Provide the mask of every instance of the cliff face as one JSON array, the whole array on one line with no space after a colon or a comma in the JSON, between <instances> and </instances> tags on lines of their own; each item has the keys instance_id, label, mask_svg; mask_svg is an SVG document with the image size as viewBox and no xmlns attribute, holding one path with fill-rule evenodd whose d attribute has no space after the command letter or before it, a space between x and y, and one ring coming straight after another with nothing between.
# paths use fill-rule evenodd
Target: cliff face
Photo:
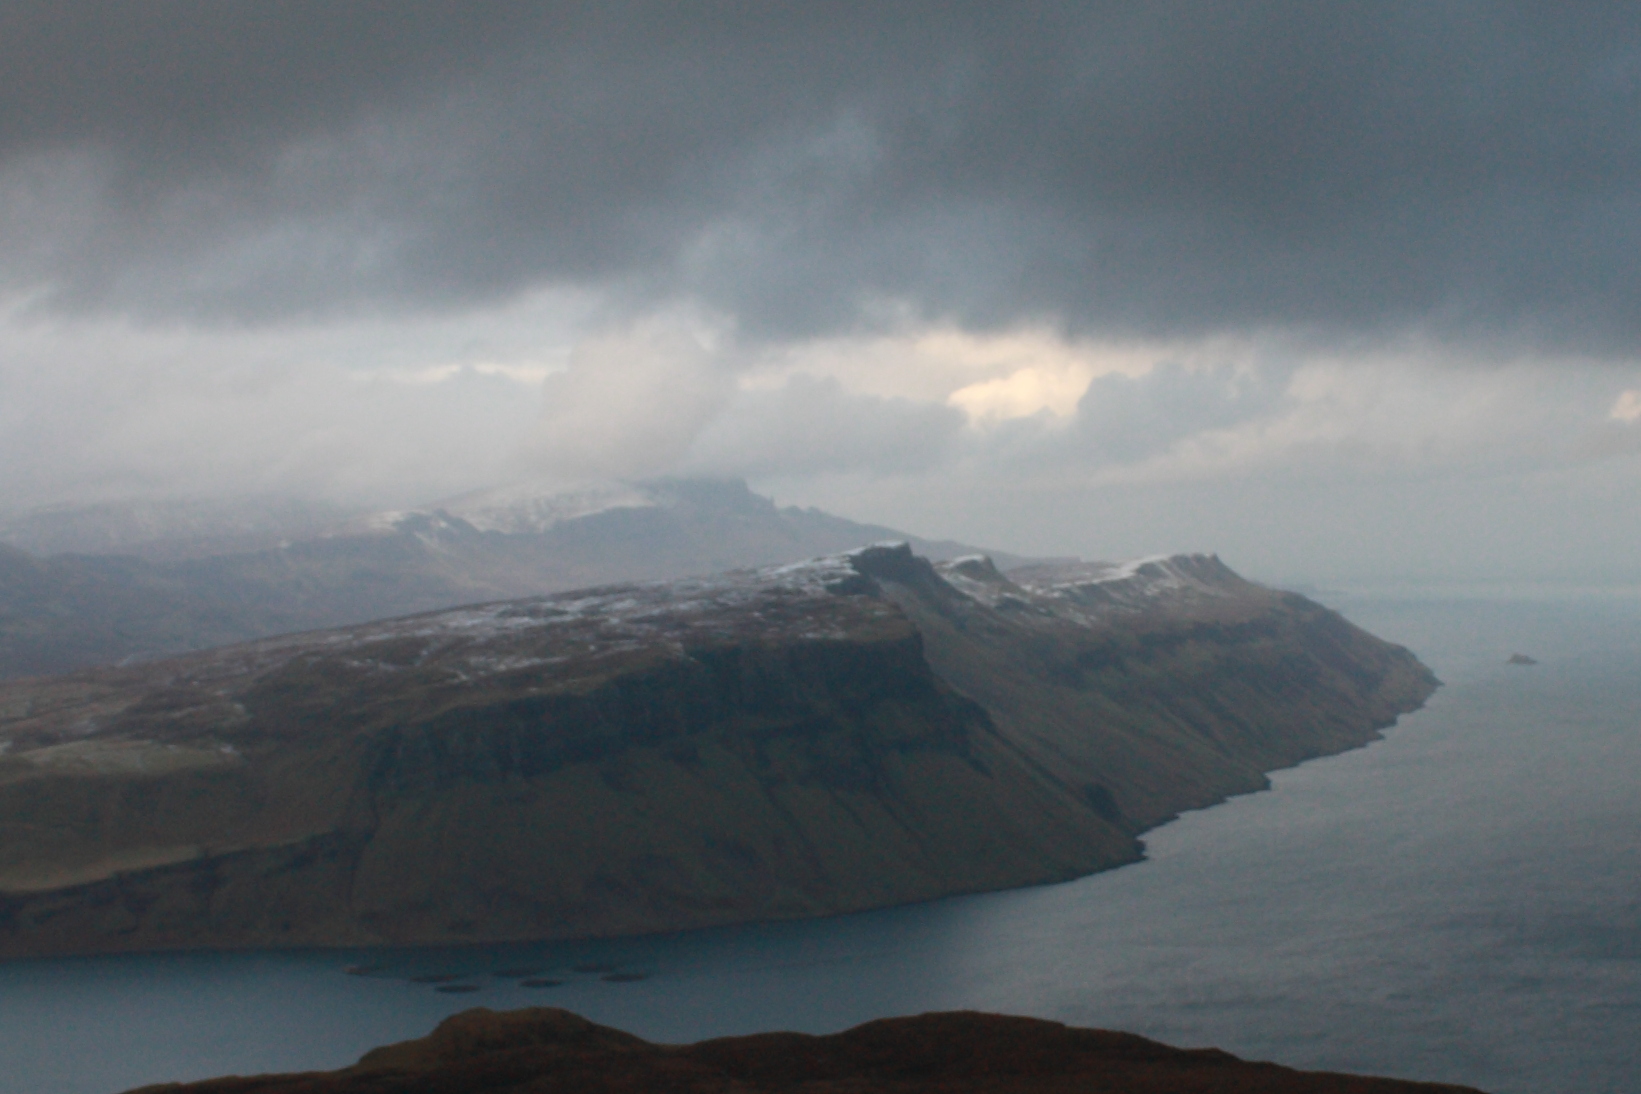
<instances>
[{"instance_id":1,"label":"cliff face","mask_svg":"<svg viewBox=\"0 0 1641 1094\"><path fill-rule=\"evenodd\" d=\"M887 585L888 595L916 621L936 671L982 705L1023 752L1083 792L1128 831L1139 832L1179 813L1269 785L1264 772L1365 744L1400 714L1418 707L1437 685L1433 675L1406 650L1380 641L1314 601L1247 582L1212 556L1180 556L1113 567L1080 563L1030 566L1002 575L980 558L927 567Z\"/></svg>"},{"instance_id":2,"label":"cliff face","mask_svg":"<svg viewBox=\"0 0 1641 1094\"><path fill-rule=\"evenodd\" d=\"M1130 1034L1070 1027L1055 1022L968 1012L939 1013L872 1022L831 1036L768 1033L675 1046L659 1046L555 1008L537 1008L499 1013L480 1008L447 1018L428 1037L372 1050L354 1067L335 1072L236 1078L149 1087L131 1094L431 1094L447 1091L483 1094L557 1090L605 1094L642 1091L753 1094L851 1092L973 1094L1212 1094L1481 1094L1471 1088L1295 1070L1271 1064L1247 1063L1217 1049L1180 1050Z\"/></svg>"},{"instance_id":3,"label":"cliff face","mask_svg":"<svg viewBox=\"0 0 1641 1094\"><path fill-rule=\"evenodd\" d=\"M810 563L705 580L603 588L253 643L166 662L0 685L0 956L181 947L450 942L617 934L840 912L963 892L1062 879L1135 859L1137 832L1178 811L1263 785L1263 770L1363 743L1435 687L1419 662L1304 599L1246 584L1212 558L1163 559L1133 568L1046 567L1003 576L981 558L934 566L903 548L880 547Z\"/></svg>"}]
</instances>

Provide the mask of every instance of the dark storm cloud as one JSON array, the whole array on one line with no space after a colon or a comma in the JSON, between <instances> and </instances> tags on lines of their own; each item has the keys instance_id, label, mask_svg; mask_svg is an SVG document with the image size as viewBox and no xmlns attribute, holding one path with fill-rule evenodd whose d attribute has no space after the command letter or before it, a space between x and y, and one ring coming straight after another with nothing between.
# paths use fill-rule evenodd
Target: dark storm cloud
<instances>
[{"instance_id":1,"label":"dark storm cloud","mask_svg":"<svg viewBox=\"0 0 1641 1094\"><path fill-rule=\"evenodd\" d=\"M736 316L745 329L779 337L846 329L894 305L978 325L1044 318L1082 331L1177 333L1278 326L1373 332L1418 324L1461 336L1508 332L1605 352L1641 334L1641 10L1628 5L1495 3L609 4L61 3L8 5L0 20L0 188L4 277L14 290L45 288L60 308L265 320L340 309L462 306L549 284L593 287L633 304L690 295Z\"/></svg>"}]
</instances>

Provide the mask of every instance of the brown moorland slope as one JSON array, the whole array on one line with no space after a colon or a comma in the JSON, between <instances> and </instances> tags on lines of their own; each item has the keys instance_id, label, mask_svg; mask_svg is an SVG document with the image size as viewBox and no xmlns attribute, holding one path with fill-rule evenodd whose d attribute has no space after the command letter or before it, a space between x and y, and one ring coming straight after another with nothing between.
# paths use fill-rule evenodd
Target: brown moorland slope
<instances>
[{"instance_id":1,"label":"brown moorland slope","mask_svg":"<svg viewBox=\"0 0 1641 1094\"><path fill-rule=\"evenodd\" d=\"M146 1087L132 1094L618 1094L1074 1094L1481 1094L1473 1088L1330 1073L1303 1072L1267 1063L1251 1063L1214 1049L1181 1050L1126 1033L1076 1028L1049 1021L963 1011L878 1020L827 1037L779 1032L718 1039L681 1046L656 1045L552 1007L496 1013L480 1007L446 1019L427 1037L373 1050L352 1067L337 1072L240 1077Z\"/></svg>"}]
</instances>

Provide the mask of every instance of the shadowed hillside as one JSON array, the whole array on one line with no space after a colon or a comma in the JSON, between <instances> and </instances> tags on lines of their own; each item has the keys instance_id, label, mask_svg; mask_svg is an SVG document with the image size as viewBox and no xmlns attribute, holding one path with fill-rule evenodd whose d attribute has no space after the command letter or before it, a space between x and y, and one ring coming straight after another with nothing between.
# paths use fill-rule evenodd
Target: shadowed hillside
<instances>
[{"instance_id":1,"label":"shadowed hillside","mask_svg":"<svg viewBox=\"0 0 1641 1094\"><path fill-rule=\"evenodd\" d=\"M656 1045L556 1008L537 1008L499 1013L480 1008L447 1018L428 1037L372 1050L353 1067L334 1072L224 1079L146 1087L140 1094L514 1094L563 1091L590 1094L866 1094L1360 1094L1481 1094L1467 1087L1294 1070L1267 1063L1249 1063L1215 1049L1180 1050L1130 1034L1069 1027L1053 1021L954 1011L874 1021L831 1036L773 1033L717 1039L681 1046Z\"/></svg>"}]
</instances>

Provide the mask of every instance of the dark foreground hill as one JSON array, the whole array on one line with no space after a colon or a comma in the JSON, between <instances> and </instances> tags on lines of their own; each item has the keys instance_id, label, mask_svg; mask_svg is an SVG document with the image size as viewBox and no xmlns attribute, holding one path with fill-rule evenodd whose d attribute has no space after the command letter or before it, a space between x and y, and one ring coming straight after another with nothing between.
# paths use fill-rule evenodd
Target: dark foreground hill
<instances>
[{"instance_id":1,"label":"dark foreground hill","mask_svg":"<svg viewBox=\"0 0 1641 1094\"><path fill-rule=\"evenodd\" d=\"M422 509L381 514L320 530L312 513L271 514L259 525L252 514L231 511L213 521L184 507L55 514L57 522L0 525L0 679L63 672L92 665L169 655L273 635L342 625L459 605L622 581L662 579L794 561L885 539L907 539L929 557L946 558L973 550L958 544L923 540L809 509L777 506L737 481L669 480L550 494L521 489L474 495ZM80 551L44 557L6 544L10 540L32 548L73 545ZM268 540L259 550L227 549Z\"/></svg>"},{"instance_id":2,"label":"dark foreground hill","mask_svg":"<svg viewBox=\"0 0 1641 1094\"><path fill-rule=\"evenodd\" d=\"M1245 1062L1219 1050L1179 1050L1130 1034L1068 1027L1056 1022L969 1012L938 1013L876 1021L827 1037L780 1032L719 1039L681 1046L657 1045L555 1008L509 1011L469 1010L443 1021L428 1037L372 1050L354 1067L334 1072L221 1079L143 1088L142 1094L566 1094L1002 1094L1478 1094L1473 1088L1287 1069L1273 1064Z\"/></svg>"},{"instance_id":3,"label":"dark foreground hill","mask_svg":"<svg viewBox=\"0 0 1641 1094\"><path fill-rule=\"evenodd\" d=\"M1184 556L1116 567L1078 564L1024 568L1004 577L983 557L933 565L901 544L717 578L618 586L493 604L228 647L168 661L0 685L0 957L165 948L439 943L610 935L837 913L960 893L1066 879L1139 858L1137 834L1177 813L1266 785L1263 771L1364 744L1437 686L1419 661L1304 598L1246 583L1213 557Z\"/></svg>"}]
</instances>

